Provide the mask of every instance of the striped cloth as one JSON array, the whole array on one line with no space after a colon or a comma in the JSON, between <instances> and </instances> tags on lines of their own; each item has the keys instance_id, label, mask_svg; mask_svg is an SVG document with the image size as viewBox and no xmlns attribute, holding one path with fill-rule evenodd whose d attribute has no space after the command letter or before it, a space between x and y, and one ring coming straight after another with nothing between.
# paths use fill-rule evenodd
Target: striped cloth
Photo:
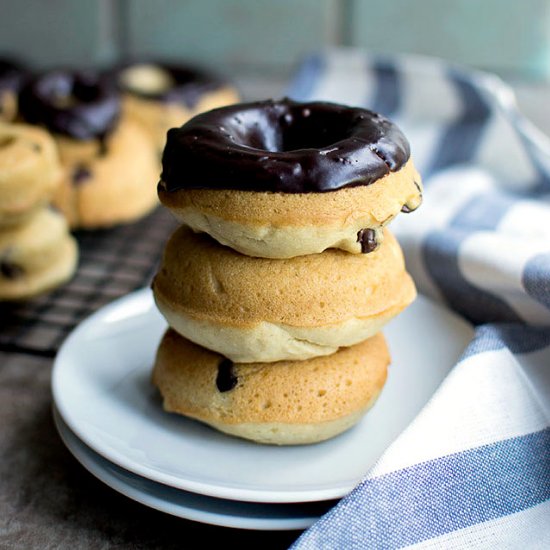
<instances>
[{"instance_id":1,"label":"striped cloth","mask_svg":"<svg viewBox=\"0 0 550 550\"><path fill-rule=\"evenodd\" d=\"M437 60L413 57L385 58L369 56L355 49L330 50L305 61L287 93L298 100L318 99L368 107L393 118L409 137L415 162L425 181L424 205L414 214L400 215L391 226L403 246L408 267L422 293L442 302L476 325L475 337L437 392L409 427L392 444L358 487L308 530L292 546L297 549L460 548L550 548L550 141L518 113L512 91L497 77L452 66Z\"/></svg>"}]
</instances>

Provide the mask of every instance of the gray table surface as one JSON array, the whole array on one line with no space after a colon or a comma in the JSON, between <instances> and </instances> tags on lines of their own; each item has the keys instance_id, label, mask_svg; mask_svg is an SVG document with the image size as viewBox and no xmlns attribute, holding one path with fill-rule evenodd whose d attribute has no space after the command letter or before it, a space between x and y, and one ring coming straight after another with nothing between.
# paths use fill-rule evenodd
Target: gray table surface
<instances>
[{"instance_id":1,"label":"gray table surface","mask_svg":"<svg viewBox=\"0 0 550 550\"><path fill-rule=\"evenodd\" d=\"M93 477L76 461L62 443L53 425L51 410L50 380L52 359L19 352L0 352L0 549L55 549L60 548L83 549L116 549L217 547L222 539L225 547L256 548L287 548L300 532L254 532L209 526L180 519L152 510L117 493ZM522 110L543 130L550 134L550 113L545 109L550 88L547 84L519 83L514 83ZM247 80L243 85L248 99L281 95L283 87L282 81Z\"/></svg>"}]
</instances>

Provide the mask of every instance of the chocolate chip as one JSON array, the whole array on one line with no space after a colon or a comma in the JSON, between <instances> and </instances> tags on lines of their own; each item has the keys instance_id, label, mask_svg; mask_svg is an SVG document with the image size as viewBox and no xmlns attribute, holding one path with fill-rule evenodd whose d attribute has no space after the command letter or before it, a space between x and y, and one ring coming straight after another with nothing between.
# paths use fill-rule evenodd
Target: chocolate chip
<instances>
[{"instance_id":1,"label":"chocolate chip","mask_svg":"<svg viewBox=\"0 0 550 550\"><path fill-rule=\"evenodd\" d=\"M33 151L37 153L39 153L41 151L41 147L40 145L36 143L32 143L31 146Z\"/></svg>"},{"instance_id":2,"label":"chocolate chip","mask_svg":"<svg viewBox=\"0 0 550 550\"><path fill-rule=\"evenodd\" d=\"M361 229L357 234L357 242L361 244L361 252L365 254L374 251L378 247L378 243L376 239L376 232L372 229L368 228L366 229Z\"/></svg>"},{"instance_id":3,"label":"chocolate chip","mask_svg":"<svg viewBox=\"0 0 550 550\"><path fill-rule=\"evenodd\" d=\"M24 274L24 269L19 265L14 263L7 260L2 260L0 263L0 273L3 277L7 279L14 280L23 276Z\"/></svg>"},{"instance_id":4,"label":"chocolate chip","mask_svg":"<svg viewBox=\"0 0 550 550\"><path fill-rule=\"evenodd\" d=\"M74 185L82 184L86 180L90 178L92 174L88 167L84 165L78 165L75 169L72 174L72 181Z\"/></svg>"},{"instance_id":5,"label":"chocolate chip","mask_svg":"<svg viewBox=\"0 0 550 550\"><path fill-rule=\"evenodd\" d=\"M216 379L216 385L220 393L221 392L226 392L231 390L238 384L238 379L234 372L234 366L232 362L228 359L224 359L219 363L218 368L218 373Z\"/></svg>"},{"instance_id":6,"label":"chocolate chip","mask_svg":"<svg viewBox=\"0 0 550 550\"><path fill-rule=\"evenodd\" d=\"M15 136L11 135L7 135L5 136L1 136L0 139L0 148L9 146L13 144L16 140Z\"/></svg>"},{"instance_id":7,"label":"chocolate chip","mask_svg":"<svg viewBox=\"0 0 550 550\"><path fill-rule=\"evenodd\" d=\"M404 213L410 213L417 209L415 208L410 208L408 205L404 204L401 209L401 212Z\"/></svg>"}]
</instances>

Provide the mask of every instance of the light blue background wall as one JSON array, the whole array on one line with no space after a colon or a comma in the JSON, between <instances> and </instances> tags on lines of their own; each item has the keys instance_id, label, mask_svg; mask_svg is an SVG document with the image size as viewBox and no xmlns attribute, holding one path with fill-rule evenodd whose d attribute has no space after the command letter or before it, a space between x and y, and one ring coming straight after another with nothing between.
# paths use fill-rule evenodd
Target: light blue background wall
<instances>
[{"instance_id":1,"label":"light blue background wall","mask_svg":"<svg viewBox=\"0 0 550 550\"><path fill-rule=\"evenodd\" d=\"M188 59L228 72L264 72L268 74L287 74L302 56L321 47L340 44L361 46L374 51L393 52L413 52L441 56L458 62L507 73L545 77L550 75L550 0L191 0L0 0L0 53L13 53L37 66L107 64L125 55Z\"/></svg>"}]
</instances>

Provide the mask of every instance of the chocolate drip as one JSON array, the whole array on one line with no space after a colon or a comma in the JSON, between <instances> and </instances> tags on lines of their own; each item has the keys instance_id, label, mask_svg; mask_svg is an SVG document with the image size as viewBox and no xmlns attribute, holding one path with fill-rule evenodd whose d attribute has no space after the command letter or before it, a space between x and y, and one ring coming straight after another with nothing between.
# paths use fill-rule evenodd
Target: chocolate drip
<instances>
[{"instance_id":1,"label":"chocolate drip","mask_svg":"<svg viewBox=\"0 0 550 550\"><path fill-rule=\"evenodd\" d=\"M351 187L371 184L382 177L403 167L410 157L409 144L399 128L383 116L368 110L321 102L300 103L284 99L236 105L218 109L196 116L183 126L169 131L164 151L161 187L170 192L185 188L209 188L292 193L325 192Z\"/></svg>"},{"instance_id":2,"label":"chocolate drip","mask_svg":"<svg viewBox=\"0 0 550 550\"><path fill-rule=\"evenodd\" d=\"M218 367L218 371L216 379L216 385L219 392L226 392L231 390L238 384L238 379L234 371L234 366L232 362L228 359L224 359L219 363Z\"/></svg>"},{"instance_id":3,"label":"chocolate drip","mask_svg":"<svg viewBox=\"0 0 550 550\"><path fill-rule=\"evenodd\" d=\"M361 252L364 254L369 253L373 251L378 247L378 243L376 239L376 232L372 229L369 228L365 229L361 229L357 234L357 241L361 246Z\"/></svg>"},{"instance_id":4,"label":"chocolate drip","mask_svg":"<svg viewBox=\"0 0 550 550\"><path fill-rule=\"evenodd\" d=\"M23 276L24 274L24 269L19 265L14 263L7 260L2 260L0 263L0 273L3 277L7 279L14 280Z\"/></svg>"},{"instance_id":5,"label":"chocolate drip","mask_svg":"<svg viewBox=\"0 0 550 550\"><path fill-rule=\"evenodd\" d=\"M22 117L28 122L45 126L52 132L65 135L74 139L81 140L97 139L104 140L106 135L111 132L118 121L120 113L120 97L111 83L94 72L53 71L37 77L25 85L20 95L19 106Z\"/></svg>"}]
</instances>

